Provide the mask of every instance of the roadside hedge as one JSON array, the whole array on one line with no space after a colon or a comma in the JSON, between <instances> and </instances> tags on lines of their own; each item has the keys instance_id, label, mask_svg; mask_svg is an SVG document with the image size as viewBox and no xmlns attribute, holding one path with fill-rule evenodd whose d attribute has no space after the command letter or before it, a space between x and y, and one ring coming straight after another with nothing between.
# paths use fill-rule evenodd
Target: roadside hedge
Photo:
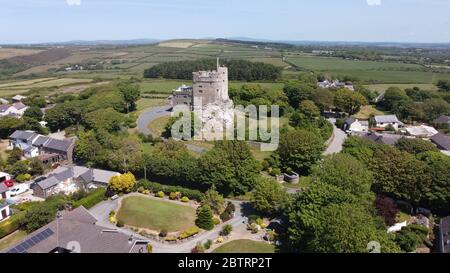
<instances>
[{"instance_id":1,"label":"roadside hedge","mask_svg":"<svg viewBox=\"0 0 450 273\"><path fill-rule=\"evenodd\" d=\"M205 198L204 193L203 193L198 190L190 189L179 186L165 185L154 182L151 182L147 180L141 180L136 184L136 188L142 187L147 190L149 190L152 192L157 192L161 191L168 195L173 192L180 192L183 197L187 197L192 200L196 200L196 201L200 202Z\"/></svg>"},{"instance_id":2,"label":"roadside hedge","mask_svg":"<svg viewBox=\"0 0 450 273\"><path fill-rule=\"evenodd\" d=\"M78 200L73 203L74 207L84 206L87 210L104 200L105 196L106 190L105 188L97 188L97 189L90 191L87 196L82 198Z\"/></svg>"}]
</instances>

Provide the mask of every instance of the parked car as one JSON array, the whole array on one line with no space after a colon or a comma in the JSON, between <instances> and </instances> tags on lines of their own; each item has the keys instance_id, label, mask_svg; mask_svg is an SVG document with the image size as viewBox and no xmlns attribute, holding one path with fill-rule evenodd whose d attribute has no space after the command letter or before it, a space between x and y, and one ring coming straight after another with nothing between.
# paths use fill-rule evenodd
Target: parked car
<instances>
[{"instance_id":1,"label":"parked car","mask_svg":"<svg viewBox=\"0 0 450 273\"><path fill-rule=\"evenodd\" d=\"M14 185L14 180L10 179L11 180L7 180L3 182L7 187L13 187Z\"/></svg>"},{"instance_id":2,"label":"parked car","mask_svg":"<svg viewBox=\"0 0 450 273\"><path fill-rule=\"evenodd\" d=\"M28 191L29 189L29 185L27 184L21 184L13 188L10 192L10 196L13 197L19 195Z\"/></svg>"}]
</instances>

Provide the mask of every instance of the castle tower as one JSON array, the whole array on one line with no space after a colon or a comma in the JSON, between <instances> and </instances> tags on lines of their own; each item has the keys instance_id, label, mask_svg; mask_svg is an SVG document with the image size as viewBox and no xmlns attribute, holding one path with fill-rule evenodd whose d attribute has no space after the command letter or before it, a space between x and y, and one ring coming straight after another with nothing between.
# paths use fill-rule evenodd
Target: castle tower
<instances>
[{"instance_id":1,"label":"castle tower","mask_svg":"<svg viewBox=\"0 0 450 273\"><path fill-rule=\"evenodd\" d=\"M220 104L227 103L231 100L228 95L228 70L226 67L222 67L218 66L217 70L209 71L201 71L193 73L193 98L202 98L202 102L203 106L210 104ZM195 105L194 104L194 108L199 106Z\"/></svg>"}]
</instances>

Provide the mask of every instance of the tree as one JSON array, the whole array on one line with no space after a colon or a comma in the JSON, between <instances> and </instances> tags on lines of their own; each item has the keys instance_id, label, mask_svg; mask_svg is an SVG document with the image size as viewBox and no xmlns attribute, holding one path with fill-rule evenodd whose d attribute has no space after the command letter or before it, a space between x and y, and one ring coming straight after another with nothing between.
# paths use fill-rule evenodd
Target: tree
<instances>
[{"instance_id":1,"label":"tree","mask_svg":"<svg viewBox=\"0 0 450 273\"><path fill-rule=\"evenodd\" d=\"M368 103L365 97L359 93L344 88L338 90L335 95L334 102L335 106L339 108L341 110L349 114L349 115L353 115L359 111L361 106L368 104Z\"/></svg>"},{"instance_id":2,"label":"tree","mask_svg":"<svg viewBox=\"0 0 450 273\"><path fill-rule=\"evenodd\" d=\"M304 100L310 100L315 88L312 84L308 84L302 83L298 81L291 81L287 83L286 83L283 89L284 92L288 98L289 103L292 107L296 108L298 107L300 102Z\"/></svg>"},{"instance_id":3,"label":"tree","mask_svg":"<svg viewBox=\"0 0 450 273\"><path fill-rule=\"evenodd\" d=\"M56 212L56 209L48 205L44 204L45 205L40 205L33 208L27 211L25 215L20 222L20 226L24 229L29 233L30 233L38 229L54 220Z\"/></svg>"},{"instance_id":4,"label":"tree","mask_svg":"<svg viewBox=\"0 0 450 273\"><path fill-rule=\"evenodd\" d=\"M87 129L92 129L97 130L101 129L105 130L110 133L119 131L123 125L125 120L122 114L118 112L111 108L101 109L88 113L85 117L84 123Z\"/></svg>"},{"instance_id":5,"label":"tree","mask_svg":"<svg viewBox=\"0 0 450 273\"><path fill-rule=\"evenodd\" d=\"M40 160L36 158L31 158L29 162L29 173L34 176L38 175L42 175L43 174L45 169L43 164Z\"/></svg>"},{"instance_id":6,"label":"tree","mask_svg":"<svg viewBox=\"0 0 450 273\"><path fill-rule=\"evenodd\" d=\"M243 194L253 189L261 167L259 163L253 156L247 143L243 141L234 141L220 141L216 142L214 148L204 154L198 159L198 163L195 172L195 180L208 187L215 186L216 190L225 195L233 194L238 195Z\"/></svg>"},{"instance_id":7,"label":"tree","mask_svg":"<svg viewBox=\"0 0 450 273\"><path fill-rule=\"evenodd\" d=\"M136 109L136 102L140 97L140 89L139 85L127 83L123 83L119 84L119 91L124 100L126 104L127 113Z\"/></svg>"},{"instance_id":8,"label":"tree","mask_svg":"<svg viewBox=\"0 0 450 273\"><path fill-rule=\"evenodd\" d=\"M445 100L438 98L431 98L433 99L429 99L425 100L421 106L424 112L427 121L431 121L435 119L441 115L449 115L450 113L450 104L445 101Z\"/></svg>"},{"instance_id":9,"label":"tree","mask_svg":"<svg viewBox=\"0 0 450 273\"><path fill-rule=\"evenodd\" d=\"M204 205L200 207L197 214L197 218L195 222L198 227L207 230L212 230L214 227L213 214L211 209L208 205Z\"/></svg>"},{"instance_id":10,"label":"tree","mask_svg":"<svg viewBox=\"0 0 450 273\"><path fill-rule=\"evenodd\" d=\"M385 194L394 198L410 202L417 205L425 196L431 184L431 178L425 163L418 160L412 155L408 153L400 151L398 149L387 146L380 146L374 153L373 158L368 166L374 175L374 182L373 187L374 191L380 194Z\"/></svg>"},{"instance_id":11,"label":"tree","mask_svg":"<svg viewBox=\"0 0 450 273\"><path fill-rule=\"evenodd\" d=\"M221 236L229 236L227 235L231 234L232 230L233 230L233 226L229 224L225 225L224 225L220 233Z\"/></svg>"},{"instance_id":12,"label":"tree","mask_svg":"<svg viewBox=\"0 0 450 273\"><path fill-rule=\"evenodd\" d=\"M314 120L320 116L320 109L316 106L314 102L310 100L303 100L299 105L299 112L305 116L308 120Z\"/></svg>"},{"instance_id":13,"label":"tree","mask_svg":"<svg viewBox=\"0 0 450 273\"><path fill-rule=\"evenodd\" d=\"M360 161L366 164L372 159L374 151L377 147L378 144L369 139L356 136L352 136L348 138L344 141L343 147L343 151L341 152L351 155Z\"/></svg>"},{"instance_id":14,"label":"tree","mask_svg":"<svg viewBox=\"0 0 450 273\"><path fill-rule=\"evenodd\" d=\"M19 119L14 117L5 116L7 117L1 117L0 120L0 138L3 139L7 139L14 131L23 129L24 127L24 123L23 119Z\"/></svg>"},{"instance_id":15,"label":"tree","mask_svg":"<svg viewBox=\"0 0 450 273\"><path fill-rule=\"evenodd\" d=\"M18 161L20 161L23 155L23 151L18 147L14 147L9 154L7 161L7 163L11 165L17 162Z\"/></svg>"},{"instance_id":16,"label":"tree","mask_svg":"<svg viewBox=\"0 0 450 273\"><path fill-rule=\"evenodd\" d=\"M294 171L304 175L308 174L311 168L321 157L324 148L323 139L310 131L302 130L293 130L281 135L279 147L277 151L280 157L281 166L285 169L290 168Z\"/></svg>"},{"instance_id":17,"label":"tree","mask_svg":"<svg viewBox=\"0 0 450 273\"><path fill-rule=\"evenodd\" d=\"M328 89L324 89L321 88L317 89L313 93L311 97L311 100L319 107L322 112L327 111L333 108L334 106L334 92Z\"/></svg>"},{"instance_id":18,"label":"tree","mask_svg":"<svg viewBox=\"0 0 450 273\"><path fill-rule=\"evenodd\" d=\"M202 205L208 205L213 210L215 214L219 215L224 211L225 207L225 201L222 195L213 189L210 189L205 192L205 197L202 202Z\"/></svg>"},{"instance_id":19,"label":"tree","mask_svg":"<svg viewBox=\"0 0 450 273\"><path fill-rule=\"evenodd\" d=\"M391 226L395 224L396 222L396 217L399 211L399 210L394 200L388 197L380 196L380 195L376 197L375 204L376 214L384 219L386 225Z\"/></svg>"},{"instance_id":20,"label":"tree","mask_svg":"<svg viewBox=\"0 0 450 273\"><path fill-rule=\"evenodd\" d=\"M450 202L450 158L444 154L440 152L434 152L430 151L419 155L418 158L428 166L428 169L431 176L431 182L430 189L426 193L423 203L432 210L446 215L450 213L450 208L448 205Z\"/></svg>"},{"instance_id":21,"label":"tree","mask_svg":"<svg viewBox=\"0 0 450 273\"><path fill-rule=\"evenodd\" d=\"M28 108L27 108L24 113L24 116L32 118L38 121L42 119L43 114L39 107L33 106Z\"/></svg>"},{"instance_id":22,"label":"tree","mask_svg":"<svg viewBox=\"0 0 450 273\"><path fill-rule=\"evenodd\" d=\"M336 154L327 157L320 163L312 168L312 175L315 179L325 183L334 185L342 189L355 195L364 195L369 193L372 182L372 174L363 164L353 157L347 154Z\"/></svg>"},{"instance_id":23,"label":"tree","mask_svg":"<svg viewBox=\"0 0 450 273\"><path fill-rule=\"evenodd\" d=\"M265 178L261 177L258 181L252 195L252 202L254 207L259 211L264 214L271 215L280 211L286 206L288 200L288 196L286 190L278 183L274 180L270 178Z\"/></svg>"},{"instance_id":24,"label":"tree","mask_svg":"<svg viewBox=\"0 0 450 273\"><path fill-rule=\"evenodd\" d=\"M126 193L131 192L136 182L136 180L133 174L129 172L124 174L111 177L108 186L111 189L116 192L124 192Z\"/></svg>"},{"instance_id":25,"label":"tree","mask_svg":"<svg viewBox=\"0 0 450 273\"><path fill-rule=\"evenodd\" d=\"M399 150L407 152L414 155L429 151L435 152L439 152L439 149L432 143L431 142L420 139L412 138L401 138L395 145Z\"/></svg>"},{"instance_id":26,"label":"tree","mask_svg":"<svg viewBox=\"0 0 450 273\"><path fill-rule=\"evenodd\" d=\"M386 91L384 96L382 100L379 104L380 104L380 106L389 111L398 108L398 107L406 102L410 102L411 100L407 95L405 91L397 87L391 87L386 90Z\"/></svg>"}]
</instances>

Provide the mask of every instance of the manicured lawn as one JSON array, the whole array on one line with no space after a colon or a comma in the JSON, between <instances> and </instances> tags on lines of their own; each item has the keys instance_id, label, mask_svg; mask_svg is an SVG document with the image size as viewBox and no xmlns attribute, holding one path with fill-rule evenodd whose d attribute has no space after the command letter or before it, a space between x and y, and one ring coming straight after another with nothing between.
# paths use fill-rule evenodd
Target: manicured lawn
<instances>
[{"instance_id":1,"label":"manicured lawn","mask_svg":"<svg viewBox=\"0 0 450 273\"><path fill-rule=\"evenodd\" d=\"M153 98L142 98L137 101L137 114L149 108L160 106L162 106L166 104L166 100L165 99Z\"/></svg>"},{"instance_id":2,"label":"manicured lawn","mask_svg":"<svg viewBox=\"0 0 450 273\"><path fill-rule=\"evenodd\" d=\"M215 253L275 253L275 246L264 242L260 242L249 240L244 239L242 240L237 240L229 242L219 247L212 252Z\"/></svg>"},{"instance_id":3,"label":"manicured lawn","mask_svg":"<svg viewBox=\"0 0 450 273\"><path fill-rule=\"evenodd\" d=\"M158 231L164 229L169 232L182 231L187 229L195 225L195 209L191 207L164 201L152 199L141 196L131 196L123 199L121 207L117 214L117 219L124 221L125 224L141 228L146 228Z\"/></svg>"},{"instance_id":4,"label":"manicured lawn","mask_svg":"<svg viewBox=\"0 0 450 273\"><path fill-rule=\"evenodd\" d=\"M13 245L20 240L27 236L27 234L26 232L21 230L18 230L13 233L5 237L0 240L0 251L9 247Z\"/></svg>"}]
</instances>

